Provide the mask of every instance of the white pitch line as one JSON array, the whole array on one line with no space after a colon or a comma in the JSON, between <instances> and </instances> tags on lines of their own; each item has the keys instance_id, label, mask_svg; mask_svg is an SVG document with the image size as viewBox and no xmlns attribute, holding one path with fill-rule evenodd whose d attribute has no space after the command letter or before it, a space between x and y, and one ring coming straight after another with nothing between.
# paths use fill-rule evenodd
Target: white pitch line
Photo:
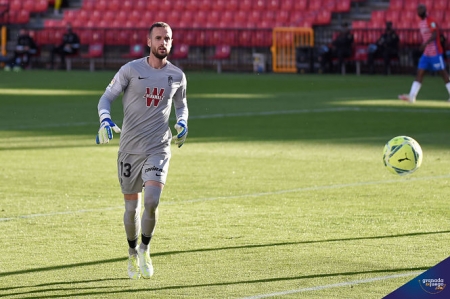
<instances>
[{"instance_id":1,"label":"white pitch line","mask_svg":"<svg viewBox=\"0 0 450 299\"><path fill-rule=\"evenodd\" d=\"M407 183L421 181L440 179L446 179L450 178L450 174L447 175L420 177L404 179L364 182L349 183L345 184L327 185L307 187L267 192L253 193L238 195L216 197L202 198L180 201L170 201L166 202L162 201L160 205L178 205L202 202L221 200L226 200L250 197L258 197L275 195L300 192L317 191L336 189L357 187L373 185L400 183ZM60 215L77 214L92 212L106 211L120 209L124 209L121 205L120 207L115 207L95 209L86 209L74 211L68 211L48 213L23 215L5 218L0 218L0 222L23 219L26 219L40 217L47 217Z\"/></svg>"},{"instance_id":2,"label":"white pitch line","mask_svg":"<svg viewBox=\"0 0 450 299\"><path fill-rule=\"evenodd\" d=\"M217 114L195 115L190 115L189 120L202 119L227 118L228 117L244 117L261 116L278 115L297 114L316 113L339 112L347 112L352 111L359 112L363 111L372 112L391 112L414 113L450 113L450 109L413 109L407 108L403 109L391 108L372 108L350 107L335 107L333 108L301 109L297 110L264 111L258 112L249 112L231 113ZM53 123L49 124L38 124L19 126L2 127L2 130L27 129L52 128L55 127L67 127L93 125L97 125L99 122L79 122L75 123L69 123L57 124ZM116 123L122 123L122 120L116 120Z\"/></svg>"},{"instance_id":3,"label":"white pitch line","mask_svg":"<svg viewBox=\"0 0 450 299\"><path fill-rule=\"evenodd\" d=\"M305 292L312 291L318 291L326 289L341 287L350 286L378 281L392 279L405 277L412 276L417 276L424 272L411 272L409 273L400 274L385 276L377 277L366 279L339 283L319 286L312 287L293 290L290 290L272 293L266 294L257 295L248 297L240 298L243 299L256 299L272 297L277 296L283 296L292 294Z\"/></svg>"}]
</instances>

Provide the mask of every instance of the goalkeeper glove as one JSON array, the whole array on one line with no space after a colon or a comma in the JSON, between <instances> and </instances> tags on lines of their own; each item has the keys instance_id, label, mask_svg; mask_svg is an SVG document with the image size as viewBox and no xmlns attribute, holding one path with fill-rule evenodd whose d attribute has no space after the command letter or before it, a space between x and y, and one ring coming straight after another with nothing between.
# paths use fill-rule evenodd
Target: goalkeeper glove
<instances>
[{"instance_id":1,"label":"goalkeeper glove","mask_svg":"<svg viewBox=\"0 0 450 299\"><path fill-rule=\"evenodd\" d=\"M96 143L98 144L102 144L109 143L109 140L113 139L113 135L112 130L117 133L121 133L121 129L111 120L109 113L103 113L100 117L100 128L96 137Z\"/></svg>"},{"instance_id":2,"label":"goalkeeper glove","mask_svg":"<svg viewBox=\"0 0 450 299\"><path fill-rule=\"evenodd\" d=\"M179 146L177 147L180 148L184 143L186 139L188 133L188 129L187 124L185 120L180 119L174 126L177 132L177 134L174 139L175 140L175 144Z\"/></svg>"}]
</instances>

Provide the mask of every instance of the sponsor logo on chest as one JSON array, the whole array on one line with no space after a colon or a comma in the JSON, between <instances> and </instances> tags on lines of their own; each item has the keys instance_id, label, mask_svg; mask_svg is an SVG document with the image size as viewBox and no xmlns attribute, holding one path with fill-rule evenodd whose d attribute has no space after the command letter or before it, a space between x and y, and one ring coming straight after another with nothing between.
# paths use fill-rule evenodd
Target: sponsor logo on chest
<instances>
[{"instance_id":1,"label":"sponsor logo on chest","mask_svg":"<svg viewBox=\"0 0 450 299\"><path fill-rule=\"evenodd\" d=\"M164 93L165 89L163 88L159 88L155 87L151 88L150 87L146 87L146 92L143 97L145 100L146 98L146 106L149 107L153 106L156 107L158 106L161 100L163 100L164 96Z\"/></svg>"}]
</instances>

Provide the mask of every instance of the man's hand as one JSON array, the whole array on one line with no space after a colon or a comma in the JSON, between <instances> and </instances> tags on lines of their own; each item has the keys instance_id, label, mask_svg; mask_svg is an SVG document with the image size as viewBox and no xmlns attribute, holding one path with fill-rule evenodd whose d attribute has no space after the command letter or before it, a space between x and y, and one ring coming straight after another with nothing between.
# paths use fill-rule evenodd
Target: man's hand
<instances>
[{"instance_id":1,"label":"man's hand","mask_svg":"<svg viewBox=\"0 0 450 299\"><path fill-rule=\"evenodd\" d=\"M109 115L102 114L100 128L96 137L96 143L98 144L102 144L109 143L109 140L113 139L113 135L112 130L114 130L114 132L119 133L121 132L121 129L111 120Z\"/></svg>"},{"instance_id":2,"label":"man's hand","mask_svg":"<svg viewBox=\"0 0 450 299\"><path fill-rule=\"evenodd\" d=\"M175 141L175 143L178 147L179 148L183 145L186 139L188 133L188 129L187 124L185 120L179 120L174 126L177 132L177 134L174 139Z\"/></svg>"}]
</instances>

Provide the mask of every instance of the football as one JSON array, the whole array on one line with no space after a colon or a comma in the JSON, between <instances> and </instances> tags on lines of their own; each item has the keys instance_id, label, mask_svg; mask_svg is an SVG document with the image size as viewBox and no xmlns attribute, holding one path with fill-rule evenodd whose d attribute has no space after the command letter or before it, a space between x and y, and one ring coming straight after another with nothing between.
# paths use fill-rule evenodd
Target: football
<instances>
[{"instance_id":1,"label":"football","mask_svg":"<svg viewBox=\"0 0 450 299\"><path fill-rule=\"evenodd\" d=\"M423 155L421 147L417 141L410 137L406 136L398 136L393 138L386 143L384 147L383 154L383 161L384 165L390 172L401 176L410 174L414 172L421 166Z\"/></svg>"}]
</instances>

